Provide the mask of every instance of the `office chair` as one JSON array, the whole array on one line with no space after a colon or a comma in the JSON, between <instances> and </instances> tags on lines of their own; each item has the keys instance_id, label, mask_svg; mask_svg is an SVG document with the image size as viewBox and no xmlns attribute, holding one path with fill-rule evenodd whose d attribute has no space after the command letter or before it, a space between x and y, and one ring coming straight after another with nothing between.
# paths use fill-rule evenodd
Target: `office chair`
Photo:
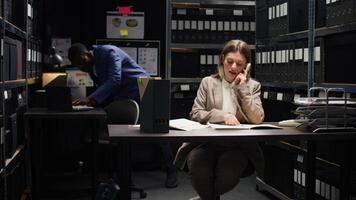
<instances>
[{"instance_id":1,"label":"office chair","mask_svg":"<svg viewBox=\"0 0 356 200\"><path fill-rule=\"evenodd\" d=\"M134 125L137 124L139 117L139 106L136 101L129 99L119 99L121 100L116 100L107 105L104 109L106 111L107 115L107 124L130 124ZM139 195L141 199L146 197L147 196L146 192L142 189L141 188L131 187L131 191L139 192Z\"/></svg>"}]
</instances>

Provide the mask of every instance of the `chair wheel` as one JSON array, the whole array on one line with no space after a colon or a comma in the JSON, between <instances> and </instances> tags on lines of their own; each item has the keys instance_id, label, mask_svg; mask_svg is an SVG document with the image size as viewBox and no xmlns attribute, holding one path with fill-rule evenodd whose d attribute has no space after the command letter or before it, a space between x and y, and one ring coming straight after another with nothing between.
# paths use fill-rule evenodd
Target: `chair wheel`
<instances>
[{"instance_id":1,"label":"chair wheel","mask_svg":"<svg viewBox=\"0 0 356 200\"><path fill-rule=\"evenodd\" d=\"M145 192L140 192L140 199L143 199L147 197L147 193Z\"/></svg>"}]
</instances>

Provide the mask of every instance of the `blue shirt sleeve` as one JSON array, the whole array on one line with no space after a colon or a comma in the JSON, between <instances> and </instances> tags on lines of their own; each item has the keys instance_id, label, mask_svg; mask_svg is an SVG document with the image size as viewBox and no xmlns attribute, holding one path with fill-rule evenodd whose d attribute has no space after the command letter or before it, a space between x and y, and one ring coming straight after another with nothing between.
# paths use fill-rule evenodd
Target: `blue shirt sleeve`
<instances>
[{"instance_id":1,"label":"blue shirt sleeve","mask_svg":"<svg viewBox=\"0 0 356 200\"><path fill-rule=\"evenodd\" d=\"M105 59L106 63L106 67L107 73L106 71L107 76L105 82L104 82L99 86L95 92L90 95L90 99L91 97L96 103L100 104L105 101L108 97L112 95L112 91L113 92L115 87L119 87L121 85L122 75L122 59L119 54L118 54L112 49L111 49L105 54L107 55L102 55L101 59Z\"/></svg>"}]
</instances>

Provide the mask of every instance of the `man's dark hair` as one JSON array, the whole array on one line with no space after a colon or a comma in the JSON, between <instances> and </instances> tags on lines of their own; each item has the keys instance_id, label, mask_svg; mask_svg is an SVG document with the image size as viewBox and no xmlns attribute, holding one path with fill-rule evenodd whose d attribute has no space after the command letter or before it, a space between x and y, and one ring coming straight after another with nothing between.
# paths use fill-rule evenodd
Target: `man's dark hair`
<instances>
[{"instance_id":1,"label":"man's dark hair","mask_svg":"<svg viewBox=\"0 0 356 200\"><path fill-rule=\"evenodd\" d=\"M82 55L88 52L86 46L81 43L75 43L69 48L68 53L68 57L72 64L78 64L82 63L81 56Z\"/></svg>"}]
</instances>

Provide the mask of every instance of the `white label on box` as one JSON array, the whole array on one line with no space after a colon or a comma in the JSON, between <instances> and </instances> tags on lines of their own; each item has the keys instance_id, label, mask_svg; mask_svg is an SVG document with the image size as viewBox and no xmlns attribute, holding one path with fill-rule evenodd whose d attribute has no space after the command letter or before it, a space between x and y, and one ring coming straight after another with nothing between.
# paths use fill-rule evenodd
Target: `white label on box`
<instances>
[{"instance_id":1,"label":"white label on box","mask_svg":"<svg viewBox=\"0 0 356 200\"><path fill-rule=\"evenodd\" d=\"M266 53L264 52L262 52L262 64L265 64L266 60Z\"/></svg>"},{"instance_id":2,"label":"white label on box","mask_svg":"<svg viewBox=\"0 0 356 200\"><path fill-rule=\"evenodd\" d=\"M256 29L256 27L255 22L250 22L250 31L255 31Z\"/></svg>"},{"instance_id":3,"label":"white label on box","mask_svg":"<svg viewBox=\"0 0 356 200\"><path fill-rule=\"evenodd\" d=\"M210 30L210 21L204 21L204 29L206 30Z\"/></svg>"},{"instance_id":4,"label":"white label on box","mask_svg":"<svg viewBox=\"0 0 356 200\"><path fill-rule=\"evenodd\" d=\"M303 59L303 49L301 47L299 50L298 48L299 55L299 59Z\"/></svg>"},{"instance_id":5,"label":"white label on box","mask_svg":"<svg viewBox=\"0 0 356 200\"><path fill-rule=\"evenodd\" d=\"M308 48L304 48L304 62L308 62L309 60L309 49Z\"/></svg>"},{"instance_id":6,"label":"white label on box","mask_svg":"<svg viewBox=\"0 0 356 200\"><path fill-rule=\"evenodd\" d=\"M242 16L243 14L243 10L234 10L233 13L234 16Z\"/></svg>"},{"instance_id":7,"label":"white label on box","mask_svg":"<svg viewBox=\"0 0 356 200\"><path fill-rule=\"evenodd\" d=\"M304 172L302 172L302 176L301 185L305 187L305 185L306 177Z\"/></svg>"},{"instance_id":8,"label":"white label on box","mask_svg":"<svg viewBox=\"0 0 356 200\"><path fill-rule=\"evenodd\" d=\"M213 56L211 55L207 55L207 63L208 65L212 65L213 63Z\"/></svg>"},{"instance_id":9,"label":"white label on box","mask_svg":"<svg viewBox=\"0 0 356 200\"><path fill-rule=\"evenodd\" d=\"M321 185L320 183L321 187L320 196L325 197L325 183L322 181L320 181Z\"/></svg>"},{"instance_id":10,"label":"white label on box","mask_svg":"<svg viewBox=\"0 0 356 200\"><path fill-rule=\"evenodd\" d=\"M301 184L301 171L298 170L298 176L297 183L300 184Z\"/></svg>"},{"instance_id":11,"label":"white label on box","mask_svg":"<svg viewBox=\"0 0 356 200\"><path fill-rule=\"evenodd\" d=\"M191 25L189 20L185 20L184 23L184 29L186 30L190 30L191 28L191 26L189 25Z\"/></svg>"},{"instance_id":12,"label":"white label on box","mask_svg":"<svg viewBox=\"0 0 356 200\"><path fill-rule=\"evenodd\" d=\"M236 31L237 30L236 23L235 21L231 21L230 25L231 27L230 26L231 30L232 31Z\"/></svg>"},{"instance_id":13,"label":"white label on box","mask_svg":"<svg viewBox=\"0 0 356 200\"><path fill-rule=\"evenodd\" d=\"M183 30L184 28L184 21L182 20L178 20L178 30Z\"/></svg>"},{"instance_id":14,"label":"white label on box","mask_svg":"<svg viewBox=\"0 0 356 200\"><path fill-rule=\"evenodd\" d=\"M256 63L259 64L260 64L260 52L257 52L256 55Z\"/></svg>"},{"instance_id":15,"label":"white label on box","mask_svg":"<svg viewBox=\"0 0 356 200\"><path fill-rule=\"evenodd\" d=\"M328 200L330 199L330 186L331 185L327 184L325 186L325 198Z\"/></svg>"},{"instance_id":16,"label":"white label on box","mask_svg":"<svg viewBox=\"0 0 356 200\"><path fill-rule=\"evenodd\" d=\"M27 16L30 18L32 18L33 16L32 10L33 12L31 4L27 4Z\"/></svg>"},{"instance_id":17,"label":"white label on box","mask_svg":"<svg viewBox=\"0 0 356 200\"><path fill-rule=\"evenodd\" d=\"M289 49L289 60L293 60L293 56L294 50L293 49Z\"/></svg>"},{"instance_id":18,"label":"white label on box","mask_svg":"<svg viewBox=\"0 0 356 200\"><path fill-rule=\"evenodd\" d=\"M200 63L201 65L205 65L206 63L206 55L200 55Z\"/></svg>"},{"instance_id":19,"label":"white label on box","mask_svg":"<svg viewBox=\"0 0 356 200\"><path fill-rule=\"evenodd\" d=\"M294 94L294 102L295 102L300 98L300 94Z\"/></svg>"},{"instance_id":20,"label":"white label on box","mask_svg":"<svg viewBox=\"0 0 356 200\"><path fill-rule=\"evenodd\" d=\"M281 4L280 7L280 17L283 17L285 15L284 4Z\"/></svg>"},{"instance_id":21,"label":"white label on box","mask_svg":"<svg viewBox=\"0 0 356 200\"><path fill-rule=\"evenodd\" d=\"M188 84L181 84L180 86L180 90L183 91L189 91L190 89L190 85Z\"/></svg>"},{"instance_id":22,"label":"white label on box","mask_svg":"<svg viewBox=\"0 0 356 200\"><path fill-rule=\"evenodd\" d=\"M187 10L185 9L177 9L177 15L186 15L187 14Z\"/></svg>"},{"instance_id":23,"label":"white label on box","mask_svg":"<svg viewBox=\"0 0 356 200\"><path fill-rule=\"evenodd\" d=\"M224 21L224 30L226 31L230 31L230 21Z\"/></svg>"},{"instance_id":24,"label":"white label on box","mask_svg":"<svg viewBox=\"0 0 356 200\"><path fill-rule=\"evenodd\" d=\"M212 9L206 9L206 15L213 15L214 14L214 10Z\"/></svg>"},{"instance_id":25,"label":"white label on box","mask_svg":"<svg viewBox=\"0 0 356 200\"><path fill-rule=\"evenodd\" d=\"M193 20L192 22L191 20L191 29L196 30L197 28L197 21Z\"/></svg>"},{"instance_id":26,"label":"white label on box","mask_svg":"<svg viewBox=\"0 0 356 200\"><path fill-rule=\"evenodd\" d=\"M282 101L283 99L283 93L277 93L277 99L278 101Z\"/></svg>"},{"instance_id":27,"label":"white label on box","mask_svg":"<svg viewBox=\"0 0 356 200\"><path fill-rule=\"evenodd\" d=\"M216 66L219 62L219 55L214 55L214 63Z\"/></svg>"},{"instance_id":28,"label":"white label on box","mask_svg":"<svg viewBox=\"0 0 356 200\"><path fill-rule=\"evenodd\" d=\"M5 100L8 99L8 92L6 91L4 91L4 98Z\"/></svg>"},{"instance_id":29,"label":"white label on box","mask_svg":"<svg viewBox=\"0 0 356 200\"><path fill-rule=\"evenodd\" d=\"M223 21L218 21L218 31L223 31Z\"/></svg>"},{"instance_id":30,"label":"white label on box","mask_svg":"<svg viewBox=\"0 0 356 200\"><path fill-rule=\"evenodd\" d=\"M32 61L30 59L31 53L31 49L27 49L27 61ZM3 51L2 50L2 52L3 52Z\"/></svg>"},{"instance_id":31,"label":"white label on box","mask_svg":"<svg viewBox=\"0 0 356 200\"><path fill-rule=\"evenodd\" d=\"M326 4L330 4L331 2L331 0L326 0Z\"/></svg>"},{"instance_id":32,"label":"white label on box","mask_svg":"<svg viewBox=\"0 0 356 200\"><path fill-rule=\"evenodd\" d=\"M237 23L238 27L237 25L238 28L236 29L239 31L243 31L243 22L239 21Z\"/></svg>"},{"instance_id":33,"label":"white label on box","mask_svg":"<svg viewBox=\"0 0 356 200\"><path fill-rule=\"evenodd\" d=\"M297 161L301 163L303 163L303 158L304 158L302 154L298 154L297 157Z\"/></svg>"},{"instance_id":34,"label":"white label on box","mask_svg":"<svg viewBox=\"0 0 356 200\"><path fill-rule=\"evenodd\" d=\"M216 21L211 21L211 30L214 31L216 30Z\"/></svg>"},{"instance_id":35,"label":"white label on box","mask_svg":"<svg viewBox=\"0 0 356 200\"><path fill-rule=\"evenodd\" d=\"M288 3L287 2L283 4L284 10L284 16L287 16L288 14Z\"/></svg>"},{"instance_id":36,"label":"white label on box","mask_svg":"<svg viewBox=\"0 0 356 200\"><path fill-rule=\"evenodd\" d=\"M319 195L320 195L320 180L318 179L316 179L315 184L315 193Z\"/></svg>"},{"instance_id":37,"label":"white label on box","mask_svg":"<svg viewBox=\"0 0 356 200\"><path fill-rule=\"evenodd\" d=\"M264 99L268 99L268 92L264 91L266 92L263 92L263 97Z\"/></svg>"},{"instance_id":38,"label":"white label on box","mask_svg":"<svg viewBox=\"0 0 356 200\"><path fill-rule=\"evenodd\" d=\"M319 62L321 59L321 57L320 46L316 46L318 47L315 47L315 55L314 58L315 56L315 61Z\"/></svg>"},{"instance_id":39,"label":"white label on box","mask_svg":"<svg viewBox=\"0 0 356 200\"><path fill-rule=\"evenodd\" d=\"M249 22L244 22L244 31L249 31L250 30L249 26Z\"/></svg>"},{"instance_id":40,"label":"white label on box","mask_svg":"<svg viewBox=\"0 0 356 200\"><path fill-rule=\"evenodd\" d=\"M274 5L272 8L272 19L276 18L276 14L275 16L276 10L275 12L276 9Z\"/></svg>"},{"instance_id":41,"label":"white label on box","mask_svg":"<svg viewBox=\"0 0 356 200\"><path fill-rule=\"evenodd\" d=\"M279 50L277 51L276 52L276 63L280 63L281 61L281 54Z\"/></svg>"},{"instance_id":42,"label":"white label on box","mask_svg":"<svg viewBox=\"0 0 356 200\"><path fill-rule=\"evenodd\" d=\"M280 51L282 52L282 57L281 61L282 63L286 63L286 51L284 50Z\"/></svg>"},{"instance_id":43,"label":"white label on box","mask_svg":"<svg viewBox=\"0 0 356 200\"><path fill-rule=\"evenodd\" d=\"M268 10L268 19L271 20L272 18L272 7L269 7Z\"/></svg>"},{"instance_id":44,"label":"white label on box","mask_svg":"<svg viewBox=\"0 0 356 200\"><path fill-rule=\"evenodd\" d=\"M276 18L280 17L280 5L277 5L276 8Z\"/></svg>"},{"instance_id":45,"label":"white label on box","mask_svg":"<svg viewBox=\"0 0 356 200\"><path fill-rule=\"evenodd\" d=\"M298 172L297 174L298 170L296 169L294 169L294 182L297 183L297 182Z\"/></svg>"},{"instance_id":46,"label":"white label on box","mask_svg":"<svg viewBox=\"0 0 356 200\"><path fill-rule=\"evenodd\" d=\"M200 20L198 22L198 30L203 30L204 28L204 22Z\"/></svg>"}]
</instances>

